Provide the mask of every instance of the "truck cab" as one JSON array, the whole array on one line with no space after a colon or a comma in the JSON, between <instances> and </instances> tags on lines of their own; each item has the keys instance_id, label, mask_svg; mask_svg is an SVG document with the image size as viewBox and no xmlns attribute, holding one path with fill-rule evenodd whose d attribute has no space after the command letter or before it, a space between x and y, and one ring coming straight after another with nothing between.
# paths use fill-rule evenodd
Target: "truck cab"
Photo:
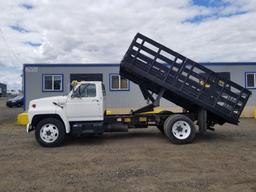
<instances>
[{"instance_id":1,"label":"truck cab","mask_svg":"<svg viewBox=\"0 0 256 192\"><path fill-rule=\"evenodd\" d=\"M28 114L29 123L27 125L27 131L35 130L36 138L39 143L44 146L54 146L59 143L61 143L65 135L71 132L73 126L76 128L74 132L75 134L79 134L82 132L94 134L101 134L103 130L99 127L102 127L104 118L105 104L104 100L105 94L105 89L104 84L100 81L83 81L78 83L73 88L68 95L64 96L50 97L43 98L30 101L29 105Z\"/></svg>"}]
</instances>

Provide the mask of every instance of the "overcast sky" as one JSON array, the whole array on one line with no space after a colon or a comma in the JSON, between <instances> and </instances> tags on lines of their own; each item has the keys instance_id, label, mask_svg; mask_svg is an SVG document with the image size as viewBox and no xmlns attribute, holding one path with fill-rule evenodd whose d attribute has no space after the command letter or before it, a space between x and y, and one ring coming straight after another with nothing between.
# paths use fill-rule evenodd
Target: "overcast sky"
<instances>
[{"instance_id":1,"label":"overcast sky","mask_svg":"<svg viewBox=\"0 0 256 192\"><path fill-rule=\"evenodd\" d=\"M8 84L9 88L21 88L21 71L23 63L119 63L134 36L138 31L158 41L188 57L199 62L227 61L231 62L242 61L256 61L256 0L131 0L33 0L7 0L1 0L0 9L0 81Z\"/></svg>"}]
</instances>

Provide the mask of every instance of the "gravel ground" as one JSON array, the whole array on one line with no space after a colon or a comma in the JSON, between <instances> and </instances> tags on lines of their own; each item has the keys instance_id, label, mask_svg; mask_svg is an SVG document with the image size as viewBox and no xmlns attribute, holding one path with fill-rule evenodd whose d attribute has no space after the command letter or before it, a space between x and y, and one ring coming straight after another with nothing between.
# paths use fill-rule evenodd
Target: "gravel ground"
<instances>
[{"instance_id":1,"label":"gravel ground","mask_svg":"<svg viewBox=\"0 0 256 192\"><path fill-rule=\"evenodd\" d=\"M41 148L34 139L34 132L27 134L24 127L15 125L15 116L21 109L7 109L4 104L0 104L0 111L1 115L0 124L0 191L64 191L111 191L115 192L130 191L192 191L237 191L241 192L256 191L256 120L250 119L242 119L239 126L227 125L217 128L215 132L210 132L205 136L198 136L193 144L186 145L175 145L170 143L158 130L154 128L134 130L128 133L112 133L99 137L68 138L64 146L56 148Z\"/></svg>"}]
</instances>

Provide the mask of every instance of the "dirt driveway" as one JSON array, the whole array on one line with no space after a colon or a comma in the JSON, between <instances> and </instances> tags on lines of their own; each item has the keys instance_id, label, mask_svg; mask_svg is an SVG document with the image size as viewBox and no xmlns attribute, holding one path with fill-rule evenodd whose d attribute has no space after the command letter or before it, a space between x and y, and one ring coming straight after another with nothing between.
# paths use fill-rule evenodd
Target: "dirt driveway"
<instances>
[{"instance_id":1,"label":"dirt driveway","mask_svg":"<svg viewBox=\"0 0 256 192\"><path fill-rule=\"evenodd\" d=\"M156 129L142 129L120 134L114 133L105 135L101 138L70 138L63 147L55 148L41 148L34 139L34 133L27 134L24 127L15 125L14 121L17 108L10 112L2 105L0 111L2 118L0 124L0 191L90 191L111 191L115 192L130 191L187 191L191 192L196 191L244 191L256 191L256 120L250 119L243 119L239 127L228 125L219 128L214 132L210 132L205 136L198 137L193 144L185 145L173 145Z\"/></svg>"}]
</instances>

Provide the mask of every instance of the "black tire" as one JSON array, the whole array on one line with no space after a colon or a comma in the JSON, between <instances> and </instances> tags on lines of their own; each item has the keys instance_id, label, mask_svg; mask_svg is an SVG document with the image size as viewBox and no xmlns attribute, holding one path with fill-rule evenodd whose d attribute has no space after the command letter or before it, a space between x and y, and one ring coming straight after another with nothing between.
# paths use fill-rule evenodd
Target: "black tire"
<instances>
[{"instance_id":1,"label":"black tire","mask_svg":"<svg viewBox=\"0 0 256 192\"><path fill-rule=\"evenodd\" d=\"M158 125L157 126L157 127L162 134L166 134L164 132L164 123L167 118L168 117L161 117L160 115L160 120ZM170 115L174 114L170 111L165 110L163 111L162 111L158 114L161 115Z\"/></svg>"},{"instance_id":2,"label":"black tire","mask_svg":"<svg viewBox=\"0 0 256 192\"><path fill-rule=\"evenodd\" d=\"M66 134L65 133L65 128L63 122L56 118L47 118L42 120L36 125L35 132L35 136L37 141L41 146L46 147L55 147L60 146L63 142L65 138ZM53 129L56 130L56 128L58 132L57 136L55 135L54 137L58 137L57 138L49 142L44 141L47 139L49 139L41 135L44 133L40 134L41 131L43 132L43 130L41 130L45 125L46 128L49 124L54 126Z\"/></svg>"},{"instance_id":3,"label":"black tire","mask_svg":"<svg viewBox=\"0 0 256 192\"><path fill-rule=\"evenodd\" d=\"M177 115L172 115L168 117L165 121L164 126L164 130L165 134L170 141L175 144L184 144L191 143L195 137L196 131L194 124L192 120L186 116L179 114L175 114ZM178 132L181 131L177 129L182 129L181 133ZM182 124L183 122L183 126ZM184 133L183 131L184 129Z\"/></svg>"}]
</instances>

